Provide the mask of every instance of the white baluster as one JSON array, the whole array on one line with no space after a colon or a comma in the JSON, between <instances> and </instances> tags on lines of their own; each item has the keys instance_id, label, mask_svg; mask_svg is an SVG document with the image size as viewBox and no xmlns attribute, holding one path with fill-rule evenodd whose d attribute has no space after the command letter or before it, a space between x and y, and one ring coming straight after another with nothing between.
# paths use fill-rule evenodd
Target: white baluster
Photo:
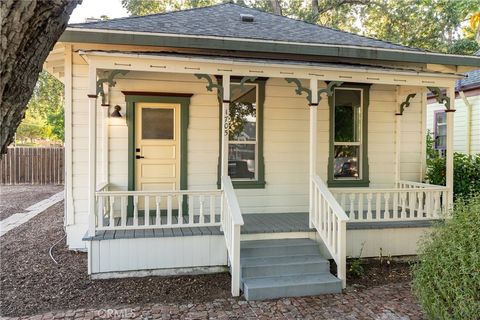
<instances>
[{"instance_id":1,"label":"white baluster","mask_svg":"<svg viewBox=\"0 0 480 320\"><path fill-rule=\"evenodd\" d=\"M183 224L184 223L183 218L183 194L179 194L177 195L178 209L178 222L179 224Z\"/></svg>"},{"instance_id":2,"label":"white baluster","mask_svg":"<svg viewBox=\"0 0 480 320\"><path fill-rule=\"evenodd\" d=\"M103 196L99 196L97 202L98 200L97 207L97 225L99 228L103 227L104 213L104 200Z\"/></svg>"},{"instance_id":3,"label":"white baluster","mask_svg":"<svg viewBox=\"0 0 480 320\"><path fill-rule=\"evenodd\" d=\"M170 193L167 197L167 225L171 226L172 224L172 196Z\"/></svg>"},{"instance_id":4,"label":"white baluster","mask_svg":"<svg viewBox=\"0 0 480 320\"><path fill-rule=\"evenodd\" d=\"M417 217L419 218L423 218L424 216L423 203L423 198L424 194L423 191L419 191L418 193L417 191L418 202L417 213Z\"/></svg>"},{"instance_id":5,"label":"white baluster","mask_svg":"<svg viewBox=\"0 0 480 320\"><path fill-rule=\"evenodd\" d=\"M364 212L363 205L364 195L363 193L359 193L358 196L359 197L358 202L358 219L360 220L364 220Z\"/></svg>"},{"instance_id":6,"label":"white baluster","mask_svg":"<svg viewBox=\"0 0 480 320\"><path fill-rule=\"evenodd\" d=\"M372 193L368 193L367 196L367 220L371 221L373 219L372 216L372 200L373 196Z\"/></svg>"},{"instance_id":7,"label":"white baluster","mask_svg":"<svg viewBox=\"0 0 480 320\"><path fill-rule=\"evenodd\" d=\"M150 224L150 219L149 221L150 215L150 197L147 195L145 195L144 198L144 224L145 226L149 226Z\"/></svg>"},{"instance_id":8,"label":"white baluster","mask_svg":"<svg viewBox=\"0 0 480 320\"><path fill-rule=\"evenodd\" d=\"M381 194L382 193L378 192L376 194L376 201L375 206L376 204L376 211L375 209L376 215L376 220L381 220Z\"/></svg>"},{"instance_id":9,"label":"white baluster","mask_svg":"<svg viewBox=\"0 0 480 320\"><path fill-rule=\"evenodd\" d=\"M406 192L402 192L400 193L401 201L401 215L402 219L406 219L406 198L407 194Z\"/></svg>"},{"instance_id":10,"label":"white baluster","mask_svg":"<svg viewBox=\"0 0 480 320\"><path fill-rule=\"evenodd\" d=\"M438 218L440 214L439 215L440 207L440 193L439 191L435 191L434 196L434 218Z\"/></svg>"},{"instance_id":11,"label":"white baluster","mask_svg":"<svg viewBox=\"0 0 480 320\"><path fill-rule=\"evenodd\" d=\"M216 199L215 195L210 195L210 224L214 224L216 222L215 219L215 213Z\"/></svg>"},{"instance_id":12,"label":"white baluster","mask_svg":"<svg viewBox=\"0 0 480 320\"><path fill-rule=\"evenodd\" d=\"M399 218L398 213L398 204L399 194L400 193L396 192L392 194L393 198L393 204L392 213L393 219L397 219Z\"/></svg>"},{"instance_id":13,"label":"white baluster","mask_svg":"<svg viewBox=\"0 0 480 320\"><path fill-rule=\"evenodd\" d=\"M134 196L134 211L133 224L134 226L138 226L138 196Z\"/></svg>"},{"instance_id":14,"label":"white baluster","mask_svg":"<svg viewBox=\"0 0 480 320\"><path fill-rule=\"evenodd\" d=\"M156 207L156 225L159 226L161 225L161 196L157 196L155 197Z\"/></svg>"},{"instance_id":15,"label":"white baluster","mask_svg":"<svg viewBox=\"0 0 480 320\"><path fill-rule=\"evenodd\" d=\"M121 199L121 218L120 216L121 221L121 225L124 227L126 226L127 214L127 210L128 196L122 196Z\"/></svg>"},{"instance_id":16,"label":"white baluster","mask_svg":"<svg viewBox=\"0 0 480 320\"><path fill-rule=\"evenodd\" d=\"M199 212L200 216L199 217L199 223L202 224L204 223L204 197L205 196L201 195L199 197L199 206L200 204Z\"/></svg>"},{"instance_id":17,"label":"white baluster","mask_svg":"<svg viewBox=\"0 0 480 320\"><path fill-rule=\"evenodd\" d=\"M355 210L355 203L356 195L353 193L351 193L349 197L350 203L350 215L351 219L355 220L359 218L356 217Z\"/></svg>"},{"instance_id":18,"label":"white baluster","mask_svg":"<svg viewBox=\"0 0 480 320\"><path fill-rule=\"evenodd\" d=\"M114 204L115 198L114 196L110 196L110 202L109 219L109 226L112 227L115 225L114 220Z\"/></svg>"},{"instance_id":19,"label":"white baluster","mask_svg":"<svg viewBox=\"0 0 480 320\"><path fill-rule=\"evenodd\" d=\"M432 202L431 204L432 199L431 195L431 191L425 191L425 208L426 218L431 217L433 216L432 211Z\"/></svg>"},{"instance_id":20,"label":"white baluster","mask_svg":"<svg viewBox=\"0 0 480 320\"><path fill-rule=\"evenodd\" d=\"M384 192L384 200L385 204L384 211L384 219L390 219L389 200L390 202L390 193L386 192L385 194Z\"/></svg>"},{"instance_id":21,"label":"white baluster","mask_svg":"<svg viewBox=\"0 0 480 320\"><path fill-rule=\"evenodd\" d=\"M194 218L194 196L192 195L190 195L188 196L189 200L188 204L189 218L189 224L192 225L195 223ZM225 204L228 209L228 203L225 203Z\"/></svg>"}]
</instances>

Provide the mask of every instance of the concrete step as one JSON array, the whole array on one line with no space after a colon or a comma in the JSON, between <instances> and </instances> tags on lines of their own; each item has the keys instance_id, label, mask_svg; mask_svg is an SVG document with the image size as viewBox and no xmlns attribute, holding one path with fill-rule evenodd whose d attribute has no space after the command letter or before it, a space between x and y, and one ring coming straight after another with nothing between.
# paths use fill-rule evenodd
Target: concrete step
<instances>
[{"instance_id":1,"label":"concrete step","mask_svg":"<svg viewBox=\"0 0 480 320\"><path fill-rule=\"evenodd\" d=\"M258 257L269 257L295 255L307 255L318 254L320 253L318 244L314 241L310 239L277 239L273 240L266 240L244 241L241 242L241 258Z\"/></svg>"},{"instance_id":2,"label":"concrete step","mask_svg":"<svg viewBox=\"0 0 480 320\"><path fill-rule=\"evenodd\" d=\"M271 257L261 257L241 258L242 278L246 278L268 276L291 275L325 272L329 272L330 264L329 266L329 261L318 255L295 255Z\"/></svg>"},{"instance_id":3,"label":"concrete step","mask_svg":"<svg viewBox=\"0 0 480 320\"><path fill-rule=\"evenodd\" d=\"M283 297L288 297L305 296L332 293L340 293L342 288L341 281L337 278L329 273L317 273L313 274L304 274L268 277L248 278L243 280L243 289L246 300L258 300L271 299Z\"/></svg>"}]
</instances>

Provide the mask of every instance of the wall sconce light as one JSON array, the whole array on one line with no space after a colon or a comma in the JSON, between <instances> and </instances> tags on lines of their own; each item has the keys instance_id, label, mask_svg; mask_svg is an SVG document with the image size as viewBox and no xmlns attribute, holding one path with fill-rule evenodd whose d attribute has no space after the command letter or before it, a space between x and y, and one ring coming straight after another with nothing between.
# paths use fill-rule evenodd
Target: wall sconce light
<instances>
[{"instance_id":1,"label":"wall sconce light","mask_svg":"<svg viewBox=\"0 0 480 320\"><path fill-rule=\"evenodd\" d=\"M115 105L114 107L114 111L111 113L110 117L115 118L122 118L122 116L120 112L121 108L119 105Z\"/></svg>"}]
</instances>

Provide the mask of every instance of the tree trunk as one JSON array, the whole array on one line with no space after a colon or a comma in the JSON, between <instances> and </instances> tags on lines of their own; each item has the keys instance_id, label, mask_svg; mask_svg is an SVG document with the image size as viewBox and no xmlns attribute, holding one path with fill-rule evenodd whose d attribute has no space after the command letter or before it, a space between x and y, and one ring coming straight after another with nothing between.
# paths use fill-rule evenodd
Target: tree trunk
<instances>
[{"instance_id":1,"label":"tree trunk","mask_svg":"<svg viewBox=\"0 0 480 320\"><path fill-rule=\"evenodd\" d=\"M274 14L278 15L282 15L282 10L280 4L280 0L270 0L272 8Z\"/></svg>"},{"instance_id":2,"label":"tree trunk","mask_svg":"<svg viewBox=\"0 0 480 320\"><path fill-rule=\"evenodd\" d=\"M31 96L43 64L56 42L67 26L68 20L73 10L83 0L0 0L0 19L1 23L0 44L0 155L5 154L8 146L13 140L17 128L24 116L27 104Z\"/></svg>"}]
</instances>

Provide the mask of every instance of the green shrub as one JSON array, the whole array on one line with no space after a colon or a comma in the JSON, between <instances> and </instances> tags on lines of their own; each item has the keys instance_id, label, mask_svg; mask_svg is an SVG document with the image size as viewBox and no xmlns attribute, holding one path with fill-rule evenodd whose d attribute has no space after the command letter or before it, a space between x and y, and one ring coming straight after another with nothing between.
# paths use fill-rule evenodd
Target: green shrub
<instances>
[{"instance_id":1,"label":"green shrub","mask_svg":"<svg viewBox=\"0 0 480 320\"><path fill-rule=\"evenodd\" d=\"M480 192L480 155L469 155L458 153L454 153L454 193L455 197L467 196L473 192ZM427 168L426 179L429 183L439 185L446 185L446 158L435 156L427 160Z\"/></svg>"},{"instance_id":2,"label":"green shrub","mask_svg":"<svg viewBox=\"0 0 480 320\"><path fill-rule=\"evenodd\" d=\"M432 319L456 319L469 320L478 319L480 312L480 192L470 198L459 198L455 204L453 217L434 227L432 232L420 242L420 262L413 267L413 290L427 316Z\"/></svg>"}]
</instances>

